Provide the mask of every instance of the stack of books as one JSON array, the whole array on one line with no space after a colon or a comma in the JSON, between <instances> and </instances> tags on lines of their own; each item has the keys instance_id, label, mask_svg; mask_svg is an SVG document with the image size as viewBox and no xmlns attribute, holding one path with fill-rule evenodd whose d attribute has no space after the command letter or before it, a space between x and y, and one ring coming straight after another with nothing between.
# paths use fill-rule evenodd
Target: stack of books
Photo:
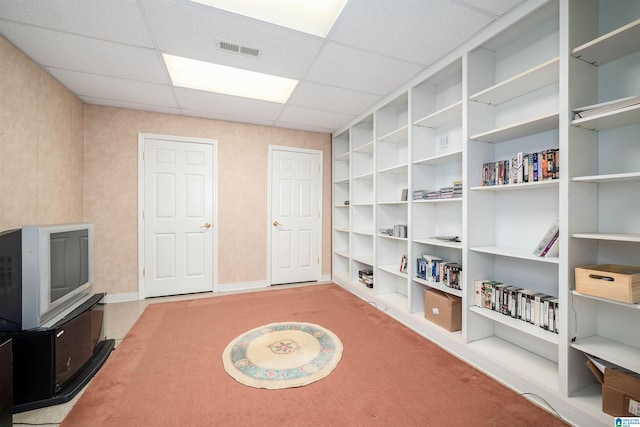
<instances>
[{"instance_id":1,"label":"stack of books","mask_svg":"<svg viewBox=\"0 0 640 427\"><path fill-rule=\"evenodd\" d=\"M463 193L462 181L460 180L456 181L454 181L453 186L453 196L454 198L458 198L462 197Z\"/></svg>"},{"instance_id":2,"label":"stack of books","mask_svg":"<svg viewBox=\"0 0 640 427\"><path fill-rule=\"evenodd\" d=\"M451 187L442 187L440 190L440 198L443 199L448 199L453 198L454 194L454 187L450 186Z\"/></svg>"},{"instance_id":3,"label":"stack of books","mask_svg":"<svg viewBox=\"0 0 640 427\"><path fill-rule=\"evenodd\" d=\"M416 200L420 200L427 199L428 194L428 190L417 190L413 191L413 199Z\"/></svg>"}]
</instances>

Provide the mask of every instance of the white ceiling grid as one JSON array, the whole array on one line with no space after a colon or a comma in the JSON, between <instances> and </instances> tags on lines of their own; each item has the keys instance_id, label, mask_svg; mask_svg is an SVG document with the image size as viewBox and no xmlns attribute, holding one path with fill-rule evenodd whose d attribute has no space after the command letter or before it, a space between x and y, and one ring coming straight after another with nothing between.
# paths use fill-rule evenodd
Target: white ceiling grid
<instances>
[{"instance_id":1,"label":"white ceiling grid","mask_svg":"<svg viewBox=\"0 0 640 427\"><path fill-rule=\"evenodd\" d=\"M350 0L326 39L184 0L0 0L0 33L84 101L88 103L331 133L341 127L394 91L522 1L518 0ZM164 53L301 80L286 104L268 102L179 88L172 85L162 58ZM260 49L260 56L256 58L220 50L216 45L220 40Z\"/></svg>"}]
</instances>

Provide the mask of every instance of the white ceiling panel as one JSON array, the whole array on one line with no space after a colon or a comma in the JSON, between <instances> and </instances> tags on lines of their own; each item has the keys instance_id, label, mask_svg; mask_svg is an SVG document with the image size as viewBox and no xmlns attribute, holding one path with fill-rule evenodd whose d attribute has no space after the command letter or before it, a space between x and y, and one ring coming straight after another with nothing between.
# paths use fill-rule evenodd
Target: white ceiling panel
<instances>
[{"instance_id":1,"label":"white ceiling panel","mask_svg":"<svg viewBox=\"0 0 640 427\"><path fill-rule=\"evenodd\" d=\"M276 120L283 108L283 104L250 99L200 91L182 88L174 88L178 104L181 108L194 111L228 115L249 118L253 117L257 120Z\"/></svg>"},{"instance_id":2,"label":"white ceiling panel","mask_svg":"<svg viewBox=\"0 0 640 427\"><path fill-rule=\"evenodd\" d=\"M80 96L120 101L150 105L156 105L166 107L177 107L175 98L169 85L163 85L96 75L52 68L47 68L50 74L73 92Z\"/></svg>"},{"instance_id":3,"label":"white ceiling panel","mask_svg":"<svg viewBox=\"0 0 640 427\"><path fill-rule=\"evenodd\" d=\"M83 96L79 98L87 104L93 105L97 105L121 108L140 110L147 111L164 113L177 115L181 114L180 110L176 108L163 107L152 105L148 105L137 103L133 103L121 101L105 100L101 98L85 97Z\"/></svg>"},{"instance_id":4,"label":"white ceiling panel","mask_svg":"<svg viewBox=\"0 0 640 427\"><path fill-rule=\"evenodd\" d=\"M286 106L278 119L278 122L283 123L298 123L304 125L311 126L315 128L330 129L336 129L343 125L354 117L350 115L308 109L306 108L291 106Z\"/></svg>"},{"instance_id":5,"label":"white ceiling panel","mask_svg":"<svg viewBox=\"0 0 640 427\"><path fill-rule=\"evenodd\" d=\"M115 41L126 44L145 47L153 47L153 43L146 29L142 16L135 0L84 0L80 1L60 0L2 0L2 11L0 15L5 19L78 35L84 35L100 39Z\"/></svg>"},{"instance_id":6,"label":"white ceiling panel","mask_svg":"<svg viewBox=\"0 0 640 427\"><path fill-rule=\"evenodd\" d=\"M307 80L332 86L379 95L385 95L397 88L407 81L424 68L419 65L371 53L358 49L333 43L328 43L318 57L313 68L306 77Z\"/></svg>"},{"instance_id":7,"label":"white ceiling panel","mask_svg":"<svg viewBox=\"0 0 640 427\"><path fill-rule=\"evenodd\" d=\"M495 15L501 16L502 15L514 7L518 4L522 2L522 0L461 0L465 3L470 5L487 11Z\"/></svg>"},{"instance_id":8,"label":"white ceiling panel","mask_svg":"<svg viewBox=\"0 0 640 427\"><path fill-rule=\"evenodd\" d=\"M0 0L0 34L49 72L86 103L324 132L335 131L405 85L430 65L457 48L480 30L519 5L540 0L349 0L326 39L186 0ZM285 105L175 87L170 80L162 57L163 53L299 80L298 85ZM217 47L220 41L260 50L257 57L228 52Z\"/></svg>"},{"instance_id":9,"label":"white ceiling panel","mask_svg":"<svg viewBox=\"0 0 640 427\"><path fill-rule=\"evenodd\" d=\"M288 105L304 107L326 111L331 111L344 114L357 115L371 106L381 99L381 96L309 82L301 82L296 88L289 100Z\"/></svg>"},{"instance_id":10,"label":"white ceiling panel","mask_svg":"<svg viewBox=\"0 0 640 427\"><path fill-rule=\"evenodd\" d=\"M159 58L157 52L151 49L135 47L49 30L18 24L3 22L1 28L2 34L21 50L41 65L58 68L111 76L156 83L168 83L168 76L164 71L164 65Z\"/></svg>"},{"instance_id":11,"label":"white ceiling panel","mask_svg":"<svg viewBox=\"0 0 640 427\"><path fill-rule=\"evenodd\" d=\"M410 1L382 0L375 1L353 0L348 2L343 12L343 17L339 20L330 36L331 40L359 48L426 65L430 64L463 43L479 30L491 22L492 18L477 11L449 1Z\"/></svg>"},{"instance_id":12,"label":"white ceiling panel","mask_svg":"<svg viewBox=\"0 0 640 427\"><path fill-rule=\"evenodd\" d=\"M158 47L162 52L215 63L288 78L300 79L307 73L323 43L320 38L236 15L192 2L178 2L170 0L139 0L144 8L151 32ZM261 50L260 57L256 58L220 50L216 46L217 39Z\"/></svg>"}]
</instances>

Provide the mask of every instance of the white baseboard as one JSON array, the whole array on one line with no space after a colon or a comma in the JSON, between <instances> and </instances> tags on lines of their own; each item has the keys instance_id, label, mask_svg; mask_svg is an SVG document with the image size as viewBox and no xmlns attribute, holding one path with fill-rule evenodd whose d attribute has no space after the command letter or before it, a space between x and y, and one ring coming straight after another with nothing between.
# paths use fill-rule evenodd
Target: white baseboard
<instances>
[{"instance_id":1,"label":"white baseboard","mask_svg":"<svg viewBox=\"0 0 640 427\"><path fill-rule=\"evenodd\" d=\"M105 303L117 303L122 302L135 301L139 300L139 292L131 292L129 293L109 294L108 292L105 298Z\"/></svg>"},{"instance_id":2,"label":"white baseboard","mask_svg":"<svg viewBox=\"0 0 640 427\"><path fill-rule=\"evenodd\" d=\"M261 281L244 282L222 283L218 283L216 291L217 292L240 291L245 290L266 288L268 286L266 280L259 280Z\"/></svg>"}]
</instances>

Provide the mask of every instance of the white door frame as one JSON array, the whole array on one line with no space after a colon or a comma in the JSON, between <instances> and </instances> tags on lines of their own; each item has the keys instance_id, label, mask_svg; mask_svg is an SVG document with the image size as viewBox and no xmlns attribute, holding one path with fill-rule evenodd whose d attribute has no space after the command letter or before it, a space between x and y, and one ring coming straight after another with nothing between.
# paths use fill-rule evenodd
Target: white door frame
<instances>
[{"instance_id":1,"label":"white door frame","mask_svg":"<svg viewBox=\"0 0 640 427\"><path fill-rule=\"evenodd\" d=\"M319 150L273 145L268 145L268 185L267 228L267 286L271 286L272 241L272 234L273 230L272 223L272 193L271 189L272 181L272 171L273 151L286 151L290 152L314 154L318 155L319 174L318 201L319 219L318 217L320 237L318 240L318 252L320 268L316 279L319 283L322 279L322 265L323 223L323 206L322 202L323 198L323 151Z\"/></svg>"},{"instance_id":2,"label":"white door frame","mask_svg":"<svg viewBox=\"0 0 640 427\"><path fill-rule=\"evenodd\" d=\"M213 234L213 291L217 293L218 277L218 178L218 167L217 163L218 155L217 151L218 141L209 139L154 134L148 133L139 133L138 136L138 300L145 300L145 273L144 269L145 263L145 221L144 217L145 197L145 168L144 157L145 141L149 139L184 142L188 143L207 144L212 146L213 160L212 166L213 170L213 218L212 222Z\"/></svg>"}]
</instances>

